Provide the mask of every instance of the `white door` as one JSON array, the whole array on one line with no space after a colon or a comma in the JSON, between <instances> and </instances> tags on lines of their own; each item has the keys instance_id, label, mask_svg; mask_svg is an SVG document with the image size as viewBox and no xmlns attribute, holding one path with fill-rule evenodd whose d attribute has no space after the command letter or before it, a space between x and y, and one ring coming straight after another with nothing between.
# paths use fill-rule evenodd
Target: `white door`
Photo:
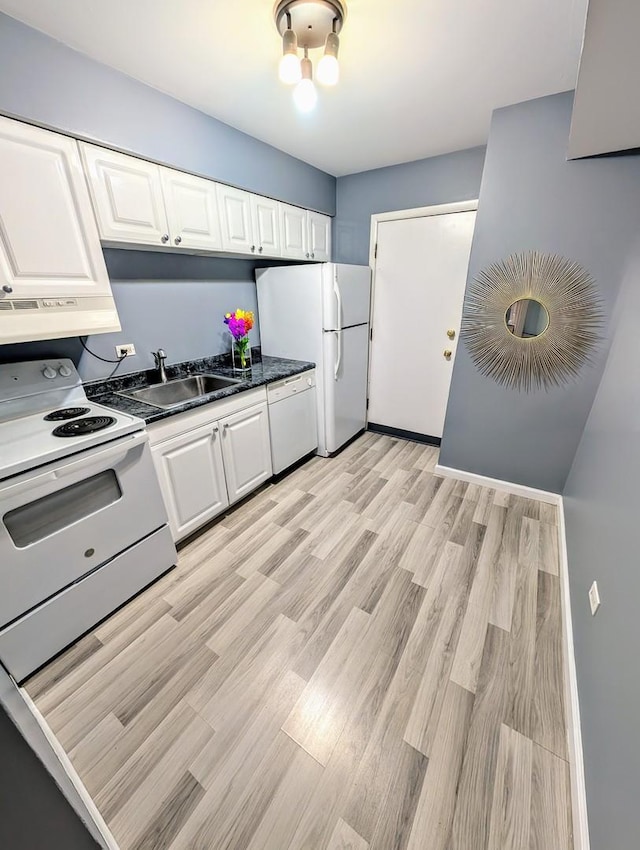
<instances>
[{"instance_id":1,"label":"white door","mask_svg":"<svg viewBox=\"0 0 640 850\"><path fill-rule=\"evenodd\" d=\"M460 327L464 294L476 213L472 210L392 220L379 220L377 228L377 258L375 263L368 419L370 423L437 438L442 435L453 365Z\"/></svg>"},{"instance_id":2,"label":"white door","mask_svg":"<svg viewBox=\"0 0 640 850\"><path fill-rule=\"evenodd\" d=\"M324 215L309 210L307 214L308 224L308 239L310 258L319 261L329 261L331 257L331 217Z\"/></svg>"},{"instance_id":3,"label":"white door","mask_svg":"<svg viewBox=\"0 0 640 850\"><path fill-rule=\"evenodd\" d=\"M255 252L256 248L252 226L251 205L251 197L250 193L221 184L217 184L218 203L221 219L223 248L228 251L247 253Z\"/></svg>"},{"instance_id":4,"label":"white door","mask_svg":"<svg viewBox=\"0 0 640 850\"><path fill-rule=\"evenodd\" d=\"M147 161L80 142L80 146L101 237L104 241L151 245L169 244L169 236L159 166Z\"/></svg>"},{"instance_id":5,"label":"white door","mask_svg":"<svg viewBox=\"0 0 640 850\"><path fill-rule=\"evenodd\" d=\"M261 403L224 419L220 421L224 462L229 499L232 504L245 496L271 477L272 473L271 453L267 403Z\"/></svg>"},{"instance_id":6,"label":"white door","mask_svg":"<svg viewBox=\"0 0 640 850\"><path fill-rule=\"evenodd\" d=\"M94 217L75 140L6 118L0 118L0 300L9 295L13 298L35 298L59 295L103 296L112 294Z\"/></svg>"},{"instance_id":7,"label":"white door","mask_svg":"<svg viewBox=\"0 0 640 850\"><path fill-rule=\"evenodd\" d=\"M153 446L152 453L167 511L171 530L174 541L179 541L225 509L229 503L226 488L219 425L210 423L197 429Z\"/></svg>"},{"instance_id":8,"label":"white door","mask_svg":"<svg viewBox=\"0 0 640 850\"><path fill-rule=\"evenodd\" d=\"M213 251L221 251L221 236L216 184L212 181L166 168L161 168L162 187L166 208L171 243L177 247Z\"/></svg>"},{"instance_id":9,"label":"white door","mask_svg":"<svg viewBox=\"0 0 640 850\"><path fill-rule=\"evenodd\" d=\"M281 203L280 208L280 228L282 244L282 256L293 259L309 259L307 210Z\"/></svg>"},{"instance_id":10,"label":"white door","mask_svg":"<svg viewBox=\"0 0 640 850\"><path fill-rule=\"evenodd\" d=\"M368 347L368 325L361 325L341 331L325 331L323 335L324 429L324 445L319 445L319 453L325 455L336 451L352 437L365 427L366 417Z\"/></svg>"},{"instance_id":11,"label":"white door","mask_svg":"<svg viewBox=\"0 0 640 850\"><path fill-rule=\"evenodd\" d=\"M279 203L269 198L256 195L251 195L252 227L258 253L264 256L276 257L281 255L280 225L279 216Z\"/></svg>"}]
</instances>

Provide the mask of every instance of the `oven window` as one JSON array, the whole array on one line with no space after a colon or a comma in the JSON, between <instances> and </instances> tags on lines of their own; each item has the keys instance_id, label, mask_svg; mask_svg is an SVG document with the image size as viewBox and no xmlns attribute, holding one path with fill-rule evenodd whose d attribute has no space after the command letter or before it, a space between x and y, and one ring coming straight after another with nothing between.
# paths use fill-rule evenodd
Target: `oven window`
<instances>
[{"instance_id":1,"label":"oven window","mask_svg":"<svg viewBox=\"0 0 640 850\"><path fill-rule=\"evenodd\" d=\"M25 505L11 511L4 516L4 524L17 548L24 548L41 540L69 526L114 503L121 498L122 492L114 470L107 470L96 475Z\"/></svg>"}]
</instances>

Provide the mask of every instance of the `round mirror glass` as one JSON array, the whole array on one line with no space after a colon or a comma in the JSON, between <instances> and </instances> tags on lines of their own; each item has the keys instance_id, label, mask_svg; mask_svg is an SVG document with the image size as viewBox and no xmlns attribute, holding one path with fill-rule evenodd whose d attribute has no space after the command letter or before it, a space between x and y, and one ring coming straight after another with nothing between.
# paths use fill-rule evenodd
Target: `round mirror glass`
<instances>
[{"instance_id":1,"label":"round mirror glass","mask_svg":"<svg viewBox=\"0 0 640 850\"><path fill-rule=\"evenodd\" d=\"M549 313L543 304L537 300L526 298L517 301L510 305L505 314L505 323L510 333L519 338L533 338L539 336L545 332L549 325Z\"/></svg>"}]
</instances>

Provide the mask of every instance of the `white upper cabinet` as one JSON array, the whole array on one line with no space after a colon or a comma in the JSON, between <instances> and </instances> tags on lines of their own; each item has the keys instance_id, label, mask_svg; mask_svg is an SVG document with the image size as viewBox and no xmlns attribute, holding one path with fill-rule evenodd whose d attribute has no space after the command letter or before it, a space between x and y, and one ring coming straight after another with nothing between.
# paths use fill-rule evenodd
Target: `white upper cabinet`
<instances>
[{"instance_id":1,"label":"white upper cabinet","mask_svg":"<svg viewBox=\"0 0 640 850\"><path fill-rule=\"evenodd\" d=\"M0 118L0 300L68 296L111 296L111 290L76 142L72 139L7 118ZM58 331L51 334L51 338L64 335L64 322L59 316L50 325ZM42 333L35 330L32 338L48 338L43 324ZM3 336L4 327L0 332L0 342L20 341ZM112 323L118 325L114 310Z\"/></svg>"},{"instance_id":2,"label":"white upper cabinet","mask_svg":"<svg viewBox=\"0 0 640 850\"><path fill-rule=\"evenodd\" d=\"M330 259L331 219L326 216L239 189L86 143L79 143L101 238L104 242L136 244L152 247L263 256L325 261Z\"/></svg>"},{"instance_id":3,"label":"white upper cabinet","mask_svg":"<svg viewBox=\"0 0 640 850\"><path fill-rule=\"evenodd\" d=\"M312 211L307 211L308 231L308 246L310 259L318 261L329 261L331 258L331 217Z\"/></svg>"},{"instance_id":4,"label":"white upper cabinet","mask_svg":"<svg viewBox=\"0 0 640 850\"><path fill-rule=\"evenodd\" d=\"M217 184L217 194L222 226L222 242L224 250L249 254L257 252L253 233L251 204L251 193L221 184Z\"/></svg>"},{"instance_id":5,"label":"white upper cabinet","mask_svg":"<svg viewBox=\"0 0 640 850\"><path fill-rule=\"evenodd\" d=\"M80 144L101 238L106 241L150 245L166 245L170 239L161 182L160 167L147 161L84 143Z\"/></svg>"},{"instance_id":6,"label":"white upper cabinet","mask_svg":"<svg viewBox=\"0 0 640 850\"><path fill-rule=\"evenodd\" d=\"M281 203L280 207L281 213L280 219L282 244L282 256L293 259L324 261L329 261L331 257L331 217L290 205Z\"/></svg>"},{"instance_id":7,"label":"white upper cabinet","mask_svg":"<svg viewBox=\"0 0 640 850\"><path fill-rule=\"evenodd\" d=\"M308 234L307 211L297 207L282 203L280 203L280 225L282 244L282 257L304 260L308 258L309 251L308 246Z\"/></svg>"},{"instance_id":8,"label":"white upper cabinet","mask_svg":"<svg viewBox=\"0 0 640 850\"><path fill-rule=\"evenodd\" d=\"M220 252L222 244L216 185L213 181L191 175L170 168L161 168L162 187L165 201L171 244L178 247Z\"/></svg>"},{"instance_id":9,"label":"white upper cabinet","mask_svg":"<svg viewBox=\"0 0 640 850\"><path fill-rule=\"evenodd\" d=\"M275 257L281 256L280 224L279 215L279 202L266 197L253 194L251 200L252 226L256 244L256 252L262 256Z\"/></svg>"}]
</instances>

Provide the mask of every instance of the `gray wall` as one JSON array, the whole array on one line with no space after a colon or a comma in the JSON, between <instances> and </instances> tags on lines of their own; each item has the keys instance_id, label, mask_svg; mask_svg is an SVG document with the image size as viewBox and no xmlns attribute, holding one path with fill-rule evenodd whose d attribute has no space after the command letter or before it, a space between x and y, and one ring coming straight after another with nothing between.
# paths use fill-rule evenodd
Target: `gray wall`
<instances>
[{"instance_id":1,"label":"gray wall","mask_svg":"<svg viewBox=\"0 0 640 850\"><path fill-rule=\"evenodd\" d=\"M485 147L479 147L454 153L359 173L338 178L336 190L336 217L333 223L333 241L334 259L339 262L369 264L371 214L476 199L479 193L484 161Z\"/></svg>"},{"instance_id":2,"label":"gray wall","mask_svg":"<svg viewBox=\"0 0 640 850\"><path fill-rule=\"evenodd\" d=\"M564 93L496 111L492 120L469 270L469 280L488 264L517 251L535 250L558 253L581 263L595 276L608 315L637 241L640 221L640 157L625 156L568 162L566 156L573 94ZM440 460L443 465L561 493L599 383L608 345L605 339L593 367L585 367L577 382L560 389L527 393L504 389L492 380L481 376L471 361L463 344L457 349Z\"/></svg>"},{"instance_id":3,"label":"gray wall","mask_svg":"<svg viewBox=\"0 0 640 850\"><path fill-rule=\"evenodd\" d=\"M636 252L627 256L624 282L613 324L614 337L606 368L568 479L564 494L575 647L592 849L630 850L639 846L640 826L640 737L637 726L640 713L640 676L638 670L638 648L640 644L640 621L636 607L640 594L640 570L638 566L638 482L640 475L640 346L637 339L640 322L640 230L636 240ZM603 604L595 617L590 615L587 593L593 580L597 579Z\"/></svg>"},{"instance_id":4,"label":"gray wall","mask_svg":"<svg viewBox=\"0 0 640 850\"><path fill-rule=\"evenodd\" d=\"M0 13L0 112L103 144L279 199L330 214L335 213L335 178L317 169L121 73L90 59L41 33Z\"/></svg>"},{"instance_id":5,"label":"gray wall","mask_svg":"<svg viewBox=\"0 0 640 850\"><path fill-rule=\"evenodd\" d=\"M50 775L22 737L2 707L0 707L0 751L2 755L2 769L0 773L0 848L28 848L32 850L48 850L54 846L71 850L96 850L99 846L66 800Z\"/></svg>"}]
</instances>

